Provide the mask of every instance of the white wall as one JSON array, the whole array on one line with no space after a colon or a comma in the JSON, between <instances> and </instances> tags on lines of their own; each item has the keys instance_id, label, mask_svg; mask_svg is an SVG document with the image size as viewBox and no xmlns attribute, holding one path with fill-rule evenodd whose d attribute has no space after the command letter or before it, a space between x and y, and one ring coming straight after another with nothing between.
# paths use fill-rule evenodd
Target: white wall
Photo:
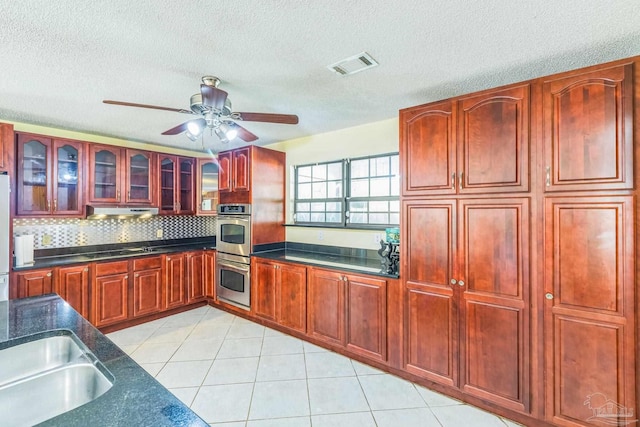
<instances>
[{"instance_id":1,"label":"white wall","mask_svg":"<svg viewBox=\"0 0 640 427\"><path fill-rule=\"evenodd\" d=\"M328 161L394 152L399 151L398 119L394 118L364 125L287 141L269 145L268 148L287 152L287 175L286 202L286 224L292 224L293 206L292 200L293 196L293 166L303 164ZM375 239L376 233L384 239L384 228L379 231L308 227L294 227L286 227L286 241L370 249L378 249L379 245Z\"/></svg>"}]
</instances>

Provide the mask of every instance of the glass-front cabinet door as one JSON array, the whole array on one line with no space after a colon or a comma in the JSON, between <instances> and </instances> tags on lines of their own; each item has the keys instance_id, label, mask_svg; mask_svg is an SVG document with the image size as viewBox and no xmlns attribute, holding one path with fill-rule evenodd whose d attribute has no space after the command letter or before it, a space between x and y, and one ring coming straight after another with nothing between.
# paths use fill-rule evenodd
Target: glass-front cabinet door
<instances>
[{"instance_id":1,"label":"glass-front cabinet door","mask_svg":"<svg viewBox=\"0 0 640 427\"><path fill-rule=\"evenodd\" d=\"M53 163L54 167L52 183L53 200L52 213L58 215L63 215L67 216L83 214L82 197L82 169L79 165L83 156L83 151L84 145L79 142L54 140L54 159Z\"/></svg>"},{"instance_id":2,"label":"glass-front cabinet door","mask_svg":"<svg viewBox=\"0 0 640 427\"><path fill-rule=\"evenodd\" d=\"M126 185L126 202L137 203L152 204L153 198L153 188L152 184L153 180L152 166L154 159L154 154L147 152L131 150L127 150L126 160L127 164Z\"/></svg>"},{"instance_id":3,"label":"glass-front cabinet door","mask_svg":"<svg viewBox=\"0 0 640 427\"><path fill-rule=\"evenodd\" d=\"M199 185L199 198L197 208L197 214L216 214L218 202L218 165L215 160L203 159L198 159L198 176L197 185Z\"/></svg>"},{"instance_id":4,"label":"glass-front cabinet door","mask_svg":"<svg viewBox=\"0 0 640 427\"><path fill-rule=\"evenodd\" d=\"M179 186L180 193L179 198L178 212L182 214L195 214L194 180L195 174L194 159L188 158L180 158L179 161L180 179Z\"/></svg>"},{"instance_id":5,"label":"glass-front cabinet door","mask_svg":"<svg viewBox=\"0 0 640 427\"><path fill-rule=\"evenodd\" d=\"M36 135L18 134L18 192L17 215L49 215L52 206L50 186L51 174L50 162L52 141L48 138L44 138Z\"/></svg>"},{"instance_id":6,"label":"glass-front cabinet door","mask_svg":"<svg viewBox=\"0 0 640 427\"><path fill-rule=\"evenodd\" d=\"M175 156L162 156L159 161L160 167L160 212L169 214L174 213L177 209L177 205L174 198L176 187L175 173L176 165L176 160Z\"/></svg>"},{"instance_id":7,"label":"glass-front cabinet door","mask_svg":"<svg viewBox=\"0 0 640 427\"><path fill-rule=\"evenodd\" d=\"M120 203L121 200L120 176L122 172L120 167L121 153L120 148L95 145L91 145L89 166L90 168L90 201L96 203Z\"/></svg>"}]
</instances>

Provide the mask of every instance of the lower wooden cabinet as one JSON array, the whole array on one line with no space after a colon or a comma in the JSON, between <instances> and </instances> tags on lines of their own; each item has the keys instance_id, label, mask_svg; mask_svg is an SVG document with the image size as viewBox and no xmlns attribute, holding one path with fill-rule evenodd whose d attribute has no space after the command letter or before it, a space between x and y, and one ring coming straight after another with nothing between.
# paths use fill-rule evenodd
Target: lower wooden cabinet
<instances>
[{"instance_id":1,"label":"lower wooden cabinet","mask_svg":"<svg viewBox=\"0 0 640 427\"><path fill-rule=\"evenodd\" d=\"M164 266L165 270L164 274L165 280L165 301L164 308L169 309L179 307L185 304L187 300L186 295L185 270L185 258L184 253L165 255Z\"/></svg>"},{"instance_id":2,"label":"lower wooden cabinet","mask_svg":"<svg viewBox=\"0 0 640 427\"><path fill-rule=\"evenodd\" d=\"M100 327L109 325L124 321L128 319L129 286L129 276L128 261L115 261L117 262L101 263L96 264L95 278L93 285L93 317L92 322L96 327Z\"/></svg>"},{"instance_id":3,"label":"lower wooden cabinet","mask_svg":"<svg viewBox=\"0 0 640 427\"><path fill-rule=\"evenodd\" d=\"M53 269L44 269L40 270L33 270L21 272L15 274L16 288L15 298L20 298L43 295L44 294L53 292L53 280L54 278Z\"/></svg>"},{"instance_id":4,"label":"lower wooden cabinet","mask_svg":"<svg viewBox=\"0 0 640 427\"><path fill-rule=\"evenodd\" d=\"M205 298L205 259L203 251L196 251L185 253L186 269L187 301L189 303L201 301Z\"/></svg>"},{"instance_id":5,"label":"lower wooden cabinet","mask_svg":"<svg viewBox=\"0 0 640 427\"><path fill-rule=\"evenodd\" d=\"M76 266L62 267L58 268L56 274L54 287L55 291L66 301L82 316L88 319L90 316L90 269L89 265L74 265Z\"/></svg>"},{"instance_id":6,"label":"lower wooden cabinet","mask_svg":"<svg viewBox=\"0 0 640 427\"><path fill-rule=\"evenodd\" d=\"M162 256L137 259L133 259L133 288L132 309L131 313L133 317L137 317L155 313L163 310L164 305L163 292Z\"/></svg>"},{"instance_id":7,"label":"lower wooden cabinet","mask_svg":"<svg viewBox=\"0 0 640 427\"><path fill-rule=\"evenodd\" d=\"M254 258L252 262L252 304L254 315L277 323L284 327L306 333L306 321L307 281L306 266L277 262Z\"/></svg>"},{"instance_id":8,"label":"lower wooden cabinet","mask_svg":"<svg viewBox=\"0 0 640 427\"><path fill-rule=\"evenodd\" d=\"M309 335L332 344L338 344L353 352L385 362L387 358L387 281L382 279L323 269L309 268L308 325Z\"/></svg>"},{"instance_id":9,"label":"lower wooden cabinet","mask_svg":"<svg viewBox=\"0 0 640 427\"><path fill-rule=\"evenodd\" d=\"M215 300L216 269L216 251L212 250L204 250L204 272L205 292L205 296L211 300Z\"/></svg>"}]
</instances>

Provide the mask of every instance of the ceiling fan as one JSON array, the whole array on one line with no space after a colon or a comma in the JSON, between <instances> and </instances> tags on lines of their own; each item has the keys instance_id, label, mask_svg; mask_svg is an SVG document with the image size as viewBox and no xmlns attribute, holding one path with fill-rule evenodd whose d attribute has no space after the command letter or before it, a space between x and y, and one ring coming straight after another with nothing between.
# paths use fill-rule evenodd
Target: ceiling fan
<instances>
[{"instance_id":1,"label":"ceiling fan","mask_svg":"<svg viewBox=\"0 0 640 427\"><path fill-rule=\"evenodd\" d=\"M246 142L251 142L257 140L257 136L237 123L237 121L248 121L285 124L298 124L298 119L297 115L244 112L233 112L227 92L218 88L220 81L216 76L203 76L200 92L191 96L190 101L190 110L135 103L107 100L103 100L103 103L110 104L169 111L200 116L163 132L162 135L174 135L184 132L188 138L194 141L200 136L205 128L210 128L220 139L224 144L237 137Z\"/></svg>"}]
</instances>

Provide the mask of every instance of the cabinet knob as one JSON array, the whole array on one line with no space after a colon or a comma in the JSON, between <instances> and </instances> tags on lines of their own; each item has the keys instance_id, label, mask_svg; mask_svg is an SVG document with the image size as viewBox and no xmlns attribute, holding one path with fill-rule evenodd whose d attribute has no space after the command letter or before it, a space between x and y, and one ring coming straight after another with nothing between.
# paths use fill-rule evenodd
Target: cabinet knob
<instances>
[{"instance_id":1,"label":"cabinet knob","mask_svg":"<svg viewBox=\"0 0 640 427\"><path fill-rule=\"evenodd\" d=\"M46 277L51 277L52 275L51 271L50 273L49 271L46 275Z\"/></svg>"},{"instance_id":2,"label":"cabinet knob","mask_svg":"<svg viewBox=\"0 0 640 427\"><path fill-rule=\"evenodd\" d=\"M171 257L169 257L165 258L169 261L171 260Z\"/></svg>"},{"instance_id":3,"label":"cabinet knob","mask_svg":"<svg viewBox=\"0 0 640 427\"><path fill-rule=\"evenodd\" d=\"M552 300L554 299L554 295L551 293L547 293L546 292L545 297L548 300Z\"/></svg>"},{"instance_id":4,"label":"cabinet knob","mask_svg":"<svg viewBox=\"0 0 640 427\"><path fill-rule=\"evenodd\" d=\"M137 273L133 276L137 278L139 277L139 274Z\"/></svg>"},{"instance_id":5,"label":"cabinet knob","mask_svg":"<svg viewBox=\"0 0 640 427\"><path fill-rule=\"evenodd\" d=\"M83 272L87 272L90 270L88 268L84 268Z\"/></svg>"},{"instance_id":6,"label":"cabinet knob","mask_svg":"<svg viewBox=\"0 0 640 427\"><path fill-rule=\"evenodd\" d=\"M457 280L456 279L452 279L451 278L450 283L453 285L457 284Z\"/></svg>"},{"instance_id":7,"label":"cabinet knob","mask_svg":"<svg viewBox=\"0 0 640 427\"><path fill-rule=\"evenodd\" d=\"M459 287L460 285L462 288L465 284L465 282L461 280L458 282Z\"/></svg>"}]
</instances>

